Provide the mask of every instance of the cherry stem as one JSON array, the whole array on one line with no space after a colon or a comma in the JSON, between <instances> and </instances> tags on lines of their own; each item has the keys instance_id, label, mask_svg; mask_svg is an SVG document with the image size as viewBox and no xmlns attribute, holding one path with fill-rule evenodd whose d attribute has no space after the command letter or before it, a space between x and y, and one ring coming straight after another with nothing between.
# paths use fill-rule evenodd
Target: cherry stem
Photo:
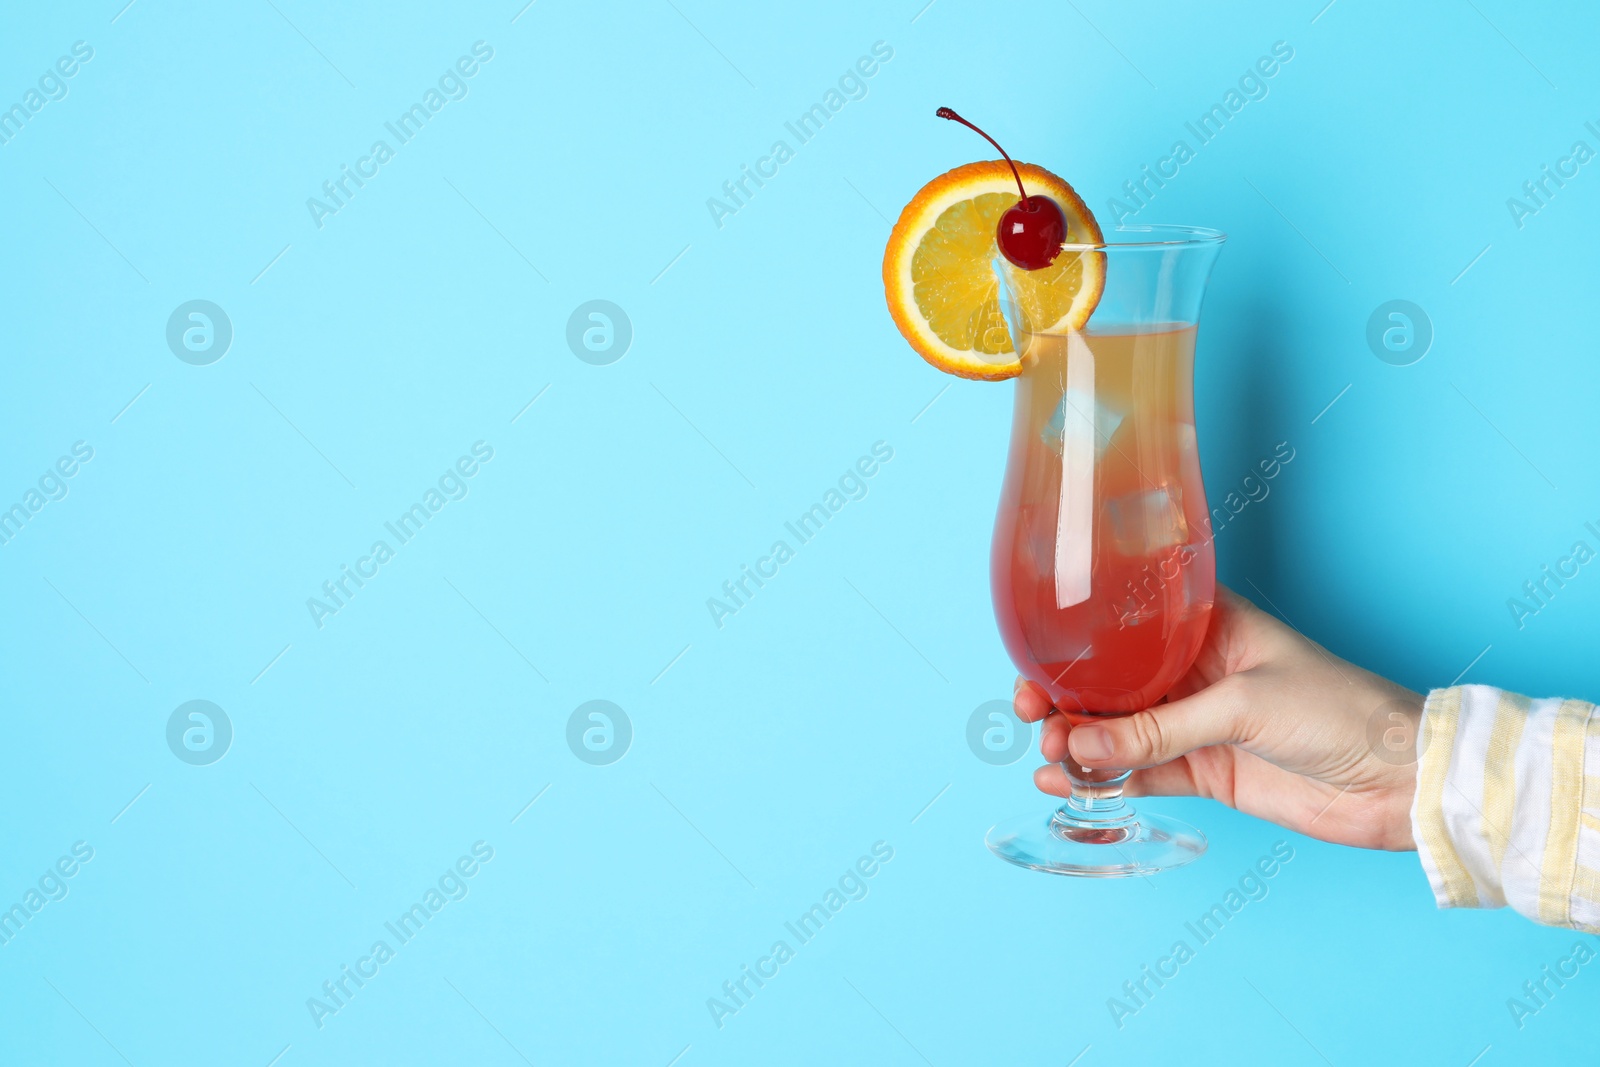
<instances>
[{"instance_id":1,"label":"cherry stem","mask_svg":"<svg viewBox=\"0 0 1600 1067\"><path fill-rule=\"evenodd\" d=\"M1022 184L1016 164L1000 145L993 138L980 128L964 118L948 107L939 107L936 112L937 117L958 122L976 132L987 140L1000 152L1010 167L1017 183L1023 204L1027 205L1028 197Z\"/></svg>"}]
</instances>

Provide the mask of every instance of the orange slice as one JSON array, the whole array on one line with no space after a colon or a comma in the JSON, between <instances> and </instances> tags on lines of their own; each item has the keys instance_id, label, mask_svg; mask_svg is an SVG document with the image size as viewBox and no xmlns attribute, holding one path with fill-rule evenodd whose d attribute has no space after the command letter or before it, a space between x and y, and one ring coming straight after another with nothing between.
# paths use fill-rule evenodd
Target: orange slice
<instances>
[{"instance_id":1,"label":"orange slice","mask_svg":"<svg viewBox=\"0 0 1600 1067\"><path fill-rule=\"evenodd\" d=\"M972 379L1001 380L1021 374L1022 366L1003 317L999 282L993 271L999 218L1019 200L1016 182L1005 161L973 162L954 169L926 184L902 212L891 233L882 266L888 308L901 333L922 357L941 371ZM1034 272L1006 266L1015 282L1022 325L1031 332L1081 329L1099 301L1104 285L1105 256L1100 252L1064 251L1046 268ZM1068 183L1040 166L1017 164L1028 195L1044 194L1055 200L1066 216L1068 244L1100 243L1103 235L1085 204Z\"/></svg>"}]
</instances>

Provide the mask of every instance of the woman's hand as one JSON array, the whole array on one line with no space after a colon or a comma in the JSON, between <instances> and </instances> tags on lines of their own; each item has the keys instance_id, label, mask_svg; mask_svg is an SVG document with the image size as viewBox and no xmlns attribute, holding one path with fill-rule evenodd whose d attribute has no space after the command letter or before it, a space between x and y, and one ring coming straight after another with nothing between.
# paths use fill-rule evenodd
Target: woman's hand
<instances>
[{"instance_id":1,"label":"woman's hand","mask_svg":"<svg viewBox=\"0 0 1600 1067\"><path fill-rule=\"evenodd\" d=\"M1059 762L1069 756L1089 769L1134 769L1125 789L1127 796L1174 795L1208 797L1306 835L1341 844L1398 851L1414 849L1409 813L1416 787L1417 736L1423 697L1340 659L1230 591L1219 587L1207 637L1193 667L1157 707L1120 718L1109 718L1073 728L1037 684L1020 679L1013 704L1024 722L1044 721L1039 748L1050 764L1035 771L1035 784L1046 793L1068 796L1071 784Z\"/></svg>"}]
</instances>

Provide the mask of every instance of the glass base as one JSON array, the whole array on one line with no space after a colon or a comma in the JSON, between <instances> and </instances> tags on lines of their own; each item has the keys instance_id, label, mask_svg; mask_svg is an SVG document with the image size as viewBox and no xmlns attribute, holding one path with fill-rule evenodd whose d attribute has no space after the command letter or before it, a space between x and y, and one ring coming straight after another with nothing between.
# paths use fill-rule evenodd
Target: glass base
<instances>
[{"instance_id":1,"label":"glass base","mask_svg":"<svg viewBox=\"0 0 1600 1067\"><path fill-rule=\"evenodd\" d=\"M1011 818L995 825L986 834L986 843L991 852L1012 864L1047 873L1089 878L1110 878L1146 875L1188 864L1206 851L1207 841L1202 832L1184 822L1164 816L1128 809L1126 818L1110 820L1083 820L1066 805L1054 812Z\"/></svg>"}]
</instances>

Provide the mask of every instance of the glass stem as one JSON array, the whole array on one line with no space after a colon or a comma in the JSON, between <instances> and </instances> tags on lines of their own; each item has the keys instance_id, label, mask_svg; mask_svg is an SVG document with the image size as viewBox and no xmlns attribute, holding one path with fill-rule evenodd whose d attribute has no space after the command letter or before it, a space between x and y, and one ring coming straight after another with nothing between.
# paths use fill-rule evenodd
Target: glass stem
<instances>
[{"instance_id":1,"label":"glass stem","mask_svg":"<svg viewBox=\"0 0 1600 1067\"><path fill-rule=\"evenodd\" d=\"M1123 787L1132 771L1124 770L1090 769L1079 764L1069 756L1061 764L1071 782L1072 792L1058 814L1072 822L1105 826L1125 825L1134 819L1134 811L1123 798Z\"/></svg>"}]
</instances>

